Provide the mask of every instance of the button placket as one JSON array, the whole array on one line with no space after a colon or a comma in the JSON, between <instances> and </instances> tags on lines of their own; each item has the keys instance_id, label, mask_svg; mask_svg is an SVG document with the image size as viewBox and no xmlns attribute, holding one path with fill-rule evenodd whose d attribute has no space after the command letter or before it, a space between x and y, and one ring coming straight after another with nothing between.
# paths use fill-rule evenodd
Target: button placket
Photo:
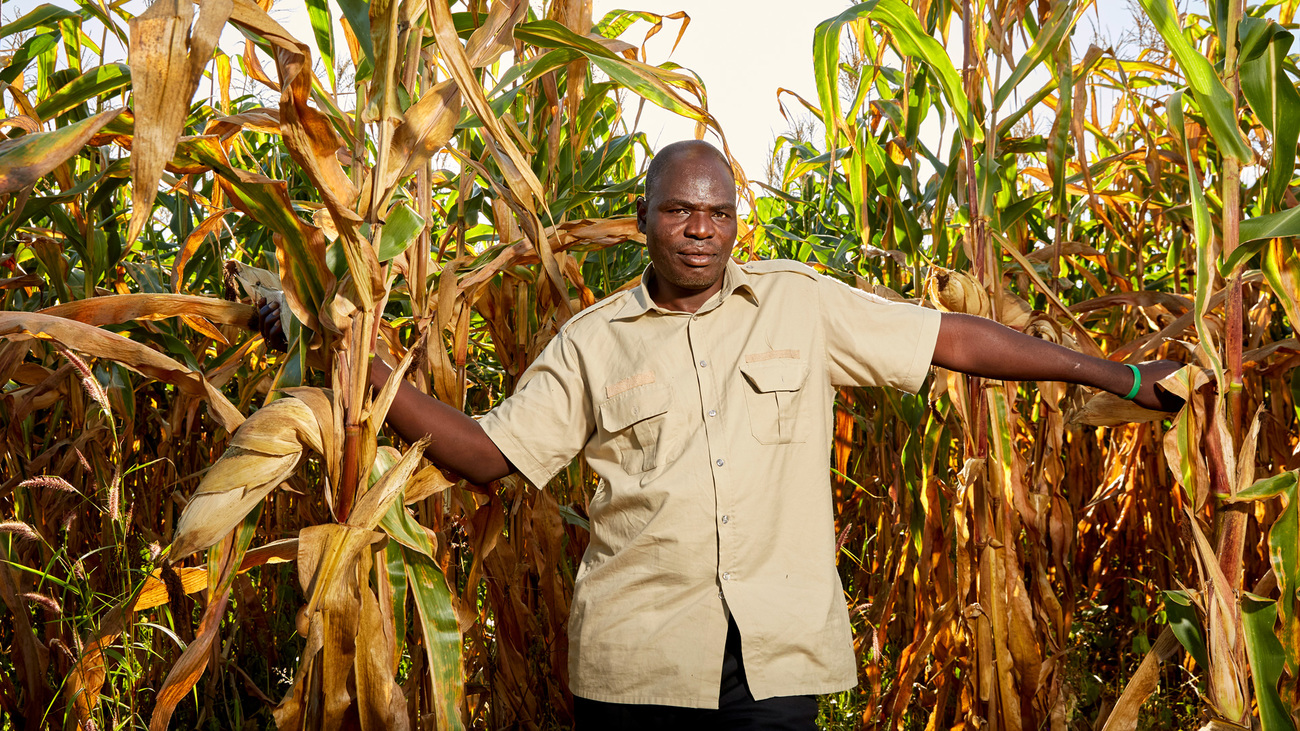
<instances>
[{"instance_id":1,"label":"button placket","mask_svg":"<svg viewBox=\"0 0 1300 731\"><path fill-rule=\"evenodd\" d=\"M728 443L718 416L719 406L717 388L721 386L716 379L710 377L711 366L706 337L702 331L697 332L701 325L697 315L692 317L687 326L688 337L696 367L697 382L702 404L714 404L705 412L707 416L703 425L712 466L715 503L720 513L729 505L728 481L724 477L723 470L728 468L727 459L721 453ZM723 538L731 533L718 530L719 542L719 568L732 563L734 556L732 541ZM718 576L723 583L733 581L732 571L719 571ZM720 520L719 527L729 522L730 516L725 514Z\"/></svg>"}]
</instances>

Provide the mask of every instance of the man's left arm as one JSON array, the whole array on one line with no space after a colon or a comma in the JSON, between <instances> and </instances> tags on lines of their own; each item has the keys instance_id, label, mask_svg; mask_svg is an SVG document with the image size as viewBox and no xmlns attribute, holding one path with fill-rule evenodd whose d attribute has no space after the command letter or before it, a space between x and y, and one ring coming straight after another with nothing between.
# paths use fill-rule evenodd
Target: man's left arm
<instances>
[{"instance_id":1,"label":"man's left arm","mask_svg":"<svg viewBox=\"0 0 1300 731\"><path fill-rule=\"evenodd\" d=\"M1005 380L1063 381L1106 390L1121 397L1127 395L1134 383L1134 373L1125 364L1086 355L1056 344L1027 335L985 318L957 313L943 313L932 359L933 365L983 378ZM1140 363L1141 387L1133 402L1148 409L1172 411L1181 407L1183 400L1162 388L1156 388L1156 382L1182 367L1181 363L1165 360Z\"/></svg>"}]
</instances>

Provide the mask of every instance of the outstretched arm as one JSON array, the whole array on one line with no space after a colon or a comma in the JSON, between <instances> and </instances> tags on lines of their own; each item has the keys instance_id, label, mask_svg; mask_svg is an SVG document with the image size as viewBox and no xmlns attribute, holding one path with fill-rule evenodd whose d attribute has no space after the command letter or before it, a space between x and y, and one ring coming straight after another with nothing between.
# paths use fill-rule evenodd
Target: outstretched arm
<instances>
[{"instance_id":1,"label":"outstretched arm","mask_svg":"<svg viewBox=\"0 0 1300 731\"><path fill-rule=\"evenodd\" d=\"M485 484L510 474L515 469L473 418L447 404L420 391L410 382L403 380L386 417L386 424L398 432L409 443L426 436L431 439L424 453L432 461L457 473L476 484ZM370 380L372 387L377 390L383 386L392 370L376 357L371 361Z\"/></svg>"},{"instance_id":2,"label":"outstretched arm","mask_svg":"<svg viewBox=\"0 0 1300 731\"><path fill-rule=\"evenodd\" d=\"M1027 335L985 318L957 313L943 313L932 363L937 366L989 379L1011 380L1063 381L1102 389L1123 396L1129 392L1134 382L1133 372L1124 364L1085 355L1059 345ZM1181 398L1155 386L1156 382L1181 367L1180 363L1163 360L1139 364L1142 383L1134 402L1146 408L1169 411L1181 407Z\"/></svg>"},{"instance_id":3,"label":"outstretched arm","mask_svg":"<svg viewBox=\"0 0 1300 731\"><path fill-rule=\"evenodd\" d=\"M386 424L394 429L409 443L426 436L431 437L424 454L433 462L457 473L476 484L485 484L510 474L514 468L476 421L462 412L420 391L411 383L403 381L387 415ZM253 328L262 333L269 347L283 351L286 347L284 335L281 331L278 304L262 302ZM376 391L383 387L392 369L378 359L372 359L369 382Z\"/></svg>"}]
</instances>

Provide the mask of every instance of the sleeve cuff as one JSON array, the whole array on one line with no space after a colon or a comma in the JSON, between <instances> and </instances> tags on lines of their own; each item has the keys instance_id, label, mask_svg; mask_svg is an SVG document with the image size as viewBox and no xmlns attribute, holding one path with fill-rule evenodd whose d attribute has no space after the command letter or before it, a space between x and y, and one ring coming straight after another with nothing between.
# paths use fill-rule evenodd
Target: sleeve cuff
<instances>
[{"instance_id":1,"label":"sleeve cuff","mask_svg":"<svg viewBox=\"0 0 1300 731\"><path fill-rule=\"evenodd\" d=\"M911 362L907 369L902 374L896 388L915 394L919 391L931 367L942 315L939 311L926 308L919 308L918 334Z\"/></svg>"},{"instance_id":2,"label":"sleeve cuff","mask_svg":"<svg viewBox=\"0 0 1300 731\"><path fill-rule=\"evenodd\" d=\"M480 426L514 468L537 488L543 488L553 476L515 437L504 425L494 418L491 412L479 420Z\"/></svg>"}]
</instances>

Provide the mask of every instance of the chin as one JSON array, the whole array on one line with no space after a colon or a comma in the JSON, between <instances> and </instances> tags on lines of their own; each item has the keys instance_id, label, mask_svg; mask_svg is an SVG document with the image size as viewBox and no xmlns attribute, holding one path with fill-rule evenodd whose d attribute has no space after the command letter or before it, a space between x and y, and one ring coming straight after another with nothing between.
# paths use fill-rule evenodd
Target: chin
<instances>
[{"instance_id":1,"label":"chin","mask_svg":"<svg viewBox=\"0 0 1300 731\"><path fill-rule=\"evenodd\" d=\"M722 272L702 271L689 271L679 274L674 283L675 285L684 289L702 290L708 288L721 279Z\"/></svg>"}]
</instances>

